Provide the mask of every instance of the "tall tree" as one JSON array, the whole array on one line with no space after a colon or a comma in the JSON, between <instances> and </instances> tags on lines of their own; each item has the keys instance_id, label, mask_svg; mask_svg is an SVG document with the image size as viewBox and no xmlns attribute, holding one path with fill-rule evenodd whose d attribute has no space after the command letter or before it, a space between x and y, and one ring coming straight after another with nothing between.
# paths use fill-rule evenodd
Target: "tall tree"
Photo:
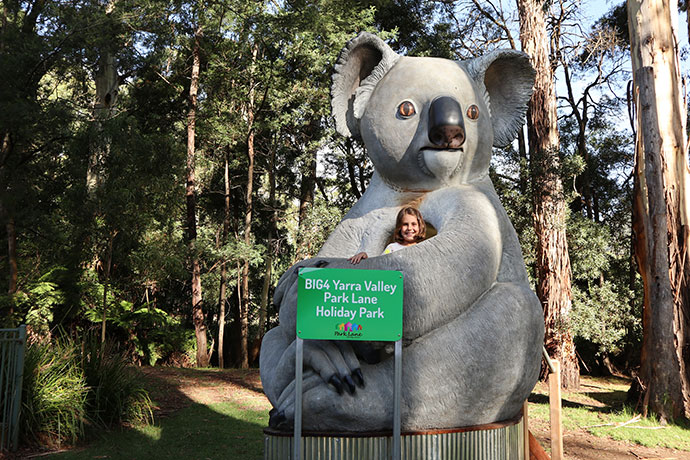
<instances>
[{"instance_id":1,"label":"tall tree","mask_svg":"<svg viewBox=\"0 0 690 460\"><path fill-rule=\"evenodd\" d=\"M246 143L248 164L247 173L247 182L245 199L244 232L244 242L247 248L252 245L252 223L254 188L255 148L255 125L256 111L255 76L257 69L257 61L259 50L258 44L254 43L251 48L251 62L249 72L249 92L245 107L245 113L247 121L247 134ZM239 314L240 342L240 352L239 363L241 368L249 368L249 313L250 307L249 274L250 262L249 258L245 258L242 266L241 281L241 294Z\"/></svg>"},{"instance_id":2,"label":"tall tree","mask_svg":"<svg viewBox=\"0 0 690 460\"><path fill-rule=\"evenodd\" d=\"M191 77L189 91L189 107L187 115L187 171L186 194L186 222L190 261L192 289L192 315L195 331L197 348L196 353L196 363L198 367L206 367L209 363L209 357L207 347L207 330L203 306L201 278L201 265L196 246L197 235L195 158L196 152L195 139L200 67L201 39L203 32L202 26L197 26L194 31L192 46L192 56Z\"/></svg>"},{"instance_id":3,"label":"tall tree","mask_svg":"<svg viewBox=\"0 0 690 460\"><path fill-rule=\"evenodd\" d=\"M547 33L543 0L517 0L520 23L520 40L536 71L536 76L534 92L528 106L528 133L531 177L533 184L533 208L535 232L537 236L536 254L537 274L537 294L542 303L546 328L545 345L550 355L561 362L563 386L567 388L579 386L579 366L576 358L573 338L567 324L571 308L571 272L566 235L566 206L560 174L559 137L557 122L557 109L553 68L550 61L549 38Z\"/></svg>"},{"instance_id":4,"label":"tall tree","mask_svg":"<svg viewBox=\"0 0 690 460\"><path fill-rule=\"evenodd\" d=\"M679 68L677 28L677 1L642 0L627 2L634 85L637 113L635 183L633 228L635 235L635 252L644 286L643 338L640 375L642 390L642 413L652 412L658 414L663 421L681 417L690 418L690 285L690 261L688 257L690 238L689 184L686 132L686 111Z\"/></svg>"},{"instance_id":5,"label":"tall tree","mask_svg":"<svg viewBox=\"0 0 690 460\"><path fill-rule=\"evenodd\" d=\"M224 369L224 341L226 317L227 293L227 261L221 261L219 303L218 353L219 368ZM222 230L219 243L226 244L228 238L231 218L230 193L229 164L229 153L226 149L224 157L224 171L223 175L224 189L224 206Z\"/></svg>"}]
</instances>

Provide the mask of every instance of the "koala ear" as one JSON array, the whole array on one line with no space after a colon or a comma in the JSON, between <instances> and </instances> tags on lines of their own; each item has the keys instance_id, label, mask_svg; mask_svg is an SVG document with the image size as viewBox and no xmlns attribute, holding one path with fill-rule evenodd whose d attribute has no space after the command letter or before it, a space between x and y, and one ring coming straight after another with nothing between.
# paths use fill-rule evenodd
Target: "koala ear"
<instances>
[{"instance_id":1,"label":"koala ear","mask_svg":"<svg viewBox=\"0 0 690 460\"><path fill-rule=\"evenodd\" d=\"M363 31L356 37L349 41L340 54L337 61L332 79L331 96L331 106L336 125L336 130L345 137L359 137L358 123L363 114L372 91L380 80L390 69L400 56L393 51L385 42L375 35Z\"/></svg>"},{"instance_id":2,"label":"koala ear","mask_svg":"<svg viewBox=\"0 0 690 460\"><path fill-rule=\"evenodd\" d=\"M486 91L490 105L491 118L494 132L494 147L503 147L512 141L523 124L528 102L532 94L535 77L535 72L526 54L519 50L497 50L466 62L466 68L481 89Z\"/></svg>"}]
</instances>

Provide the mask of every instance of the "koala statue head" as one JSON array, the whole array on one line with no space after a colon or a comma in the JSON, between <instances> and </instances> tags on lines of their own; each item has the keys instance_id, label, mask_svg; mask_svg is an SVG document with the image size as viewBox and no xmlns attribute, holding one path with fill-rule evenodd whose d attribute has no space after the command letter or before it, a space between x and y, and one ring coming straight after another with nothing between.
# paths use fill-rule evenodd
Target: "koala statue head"
<instances>
[{"instance_id":1,"label":"koala statue head","mask_svg":"<svg viewBox=\"0 0 690 460\"><path fill-rule=\"evenodd\" d=\"M336 64L331 93L332 110L338 132L347 137L356 137L363 141L376 170L385 182L398 189L413 191L426 191L445 186L467 183L487 175L493 146L501 147L510 143L522 125L536 75L525 53L513 50L498 50L474 59L460 62L440 58L400 56L378 37L368 33L362 33L349 42L341 53Z\"/></svg>"}]
</instances>

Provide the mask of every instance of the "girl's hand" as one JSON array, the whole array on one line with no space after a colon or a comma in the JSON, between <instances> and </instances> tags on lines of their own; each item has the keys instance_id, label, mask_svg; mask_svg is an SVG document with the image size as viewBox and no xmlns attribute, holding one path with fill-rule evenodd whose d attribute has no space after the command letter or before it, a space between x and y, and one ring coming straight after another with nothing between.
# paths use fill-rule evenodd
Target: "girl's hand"
<instances>
[{"instance_id":1,"label":"girl's hand","mask_svg":"<svg viewBox=\"0 0 690 460\"><path fill-rule=\"evenodd\" d=\"M352 264L356 264L360 263L361 260L369 258L365 251L359 253L349 258L348 261Z\"/></svg>"}]
</instances>

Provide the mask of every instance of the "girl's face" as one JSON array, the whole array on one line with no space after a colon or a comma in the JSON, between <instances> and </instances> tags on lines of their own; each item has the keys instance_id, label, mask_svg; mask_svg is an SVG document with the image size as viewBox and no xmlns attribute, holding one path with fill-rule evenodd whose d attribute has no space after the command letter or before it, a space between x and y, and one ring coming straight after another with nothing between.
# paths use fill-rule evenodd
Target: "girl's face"
<instances>
[{"instance_id":1,"label":"girl's face","mask_svg":"<svg viewBox=\"0 0 690 460\"><path fill-rule=\"evenodd\" d=\"M403 239L403 245L408 245L416 243L416 239L419 233L419 223L415 215L405 214L402 219L401 224L400 232Z\"/></svg>"}]
</instances>

